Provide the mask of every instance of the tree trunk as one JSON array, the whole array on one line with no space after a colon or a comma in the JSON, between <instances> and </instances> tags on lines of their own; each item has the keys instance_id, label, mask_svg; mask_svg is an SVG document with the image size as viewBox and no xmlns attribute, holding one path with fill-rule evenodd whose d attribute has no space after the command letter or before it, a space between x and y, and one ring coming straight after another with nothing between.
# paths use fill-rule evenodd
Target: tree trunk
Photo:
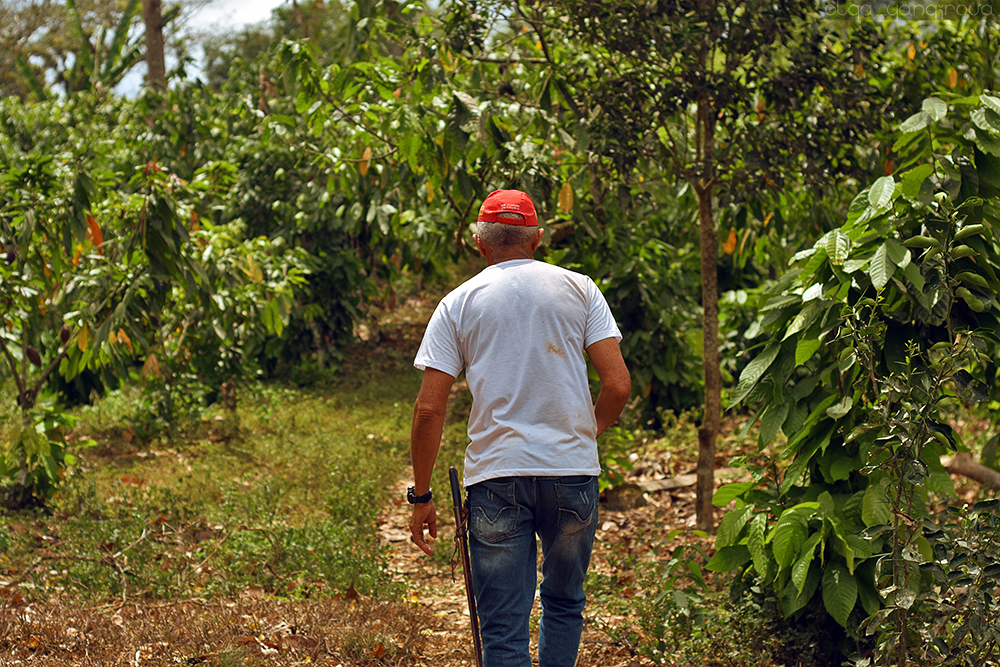
<instances>
[{"instance_id":1,"label":"tree trunk","mask_svg":"<svg viewBox=\"0 0 1000 667\"><path fill-rule=\"evenodd\" d=\"M148 70L146 82L150 86L167 89L166 77L163 32L162 9L161 0L143 0L143 14L145 26L146 58Z\"/></svg>"},{"instance_id":2,"label":"tree trunk","mask_svg":"<svg viewBox=\"0 0 1000 667\"><path fill-rule=\"evenodd\" d=\"M704 99L699 102L697 125L699 150L701 161L701 176L694 188L698 196L703 320L703 365L705 385L705 402L703 420L698 432L699 446L696 491L696 524L699 530L714 533L714 508L712 501L714 493L715 447L721 419L721 389L722 383L718 344L718 289L717 244L712 205L713 184L715 175L714 152L714 131L715 123L710 104Z\"/></svg>"}]
</instances>

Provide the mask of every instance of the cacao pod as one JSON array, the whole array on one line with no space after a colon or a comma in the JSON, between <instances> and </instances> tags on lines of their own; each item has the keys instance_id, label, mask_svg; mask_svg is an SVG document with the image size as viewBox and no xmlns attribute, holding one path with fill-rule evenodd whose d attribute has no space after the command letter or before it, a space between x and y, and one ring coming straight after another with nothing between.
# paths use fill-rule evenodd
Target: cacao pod
<instances>
[{"instance_id":1,"label":"cacao pod","mask_svg":"<svg viewBox=\"0 0 1000 667\"><path fill-rule=\"evenodd\" d=\"M60 331L60 339L63 344L65 344L70 340L71 332L68 326L64 324Z\"/></svg>"},{"instance_id":2,"label":"cacao pod","mask_svg":"<svg viewBox=\"0 0 1000 667\"><path fill-rule=\"evenodd\" d=\"M6 261L8 265L13 264L16 259L16 252L13 248L7 252L6 257Z\"/></svg>"},{"instance_id":3,"label":"cacao pod","mask_svg":"<svg viewBox=\"0 0 1000 667\"><path fill-rule=\"evenodd\" d=\"M39 353L34 347L30 346L26 348L26 355L29 361L37 367L42 367L41 358Z\"/></svg>"}]
</instances>

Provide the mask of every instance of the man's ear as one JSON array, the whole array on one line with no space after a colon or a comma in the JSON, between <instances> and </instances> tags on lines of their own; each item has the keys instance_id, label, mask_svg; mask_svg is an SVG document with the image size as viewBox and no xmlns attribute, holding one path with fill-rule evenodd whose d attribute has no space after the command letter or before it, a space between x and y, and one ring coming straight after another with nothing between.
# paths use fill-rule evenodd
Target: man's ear
<instances>
[{"instance_id":1,"label":"man's ear","mask_svg":"<svg viewBox=\"0 0 1000 667\"><path fill-rule=\"evenodd\" d=\"M540 245L544 235L544 230L539 227L536 233L531 242L531 252L533 253Z\"/></svg>"},{"instance_id":2,"label":"man's ear","mask_svg":"<svg viewBox=\"0 0 1000 667\"><path fill-rule=\"evenodd\" d=\"M485 246L482 242L478 234L474 233L473 235L473 239L476 246L480 252L485 258L486 252Z\"/></svg>"}]
</instances>

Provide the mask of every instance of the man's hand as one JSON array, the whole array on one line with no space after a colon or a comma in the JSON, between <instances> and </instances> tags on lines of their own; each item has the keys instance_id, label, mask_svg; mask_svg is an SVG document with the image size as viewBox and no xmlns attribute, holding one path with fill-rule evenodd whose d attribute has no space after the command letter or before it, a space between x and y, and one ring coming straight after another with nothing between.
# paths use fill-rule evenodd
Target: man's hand
<instances>
[{"instance_id":1,"label":"man's hand","mask_svg":"<svg viewBox=\"0 0 1000 667\"><path fill-rule=\"evenodd\" d=\"M415 504L413 507L413 514L410 523L410 527L413 543L428 555L433 555L433 548L425 542L424 533L424 526L427 526L427 532L430 538L436 539L437 535L436 518L436 508L433 500L427 503Z\"/></svg>"}]
</instances>

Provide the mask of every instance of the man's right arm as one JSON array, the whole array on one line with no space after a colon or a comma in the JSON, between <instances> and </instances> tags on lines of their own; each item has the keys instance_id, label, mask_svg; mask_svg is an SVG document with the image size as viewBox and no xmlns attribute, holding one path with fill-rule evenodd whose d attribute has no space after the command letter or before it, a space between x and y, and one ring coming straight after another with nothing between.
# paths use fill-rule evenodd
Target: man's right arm
<instances>
[{"instance_id":1,"label":"man's right arm","mask_svg":"<svg viewBox=\"0 0 1000 667\"><path fill-rule=\"evenodd\" d=\"M611 337L595 342L585 349L601 381L601 387L595 406L595 414L597 422L597 436L604 432L619 416L630 395L631 389L631 381L629 372L623 358L616 338Z\"/></svg>"},{"instance_id":2,"label":"man's right arm","mask_svg":"<svg viewBox=\"0 0 1000 667\"><path fill-rule=\"evenodd\" d=\"M441 442L444 427L448 397L455 378L447 373L428 367L424 372L421 387L415 404L411 432L411 456L414 475L414 489L417 496L426 494L430 489L430 480ZM410 525L414 543L431 556L433 550L426 542L424 535L424 525L433 539L437 537L435 504L432 499L429 503L414 505Z\"/></svg>"}]
</instances>

